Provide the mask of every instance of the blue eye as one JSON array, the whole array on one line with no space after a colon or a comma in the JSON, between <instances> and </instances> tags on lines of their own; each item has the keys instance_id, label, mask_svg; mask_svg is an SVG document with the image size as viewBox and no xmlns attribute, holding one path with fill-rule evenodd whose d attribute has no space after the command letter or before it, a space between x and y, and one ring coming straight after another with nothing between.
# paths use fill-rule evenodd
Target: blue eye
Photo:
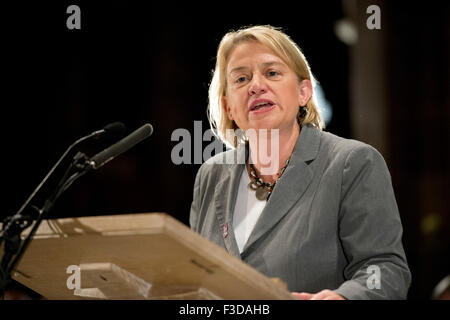
<instances>
[{"instance_id":1,"label":"blue eye","mask_svg":"<svg viewBox=\"0 0 450 320\"><path fill-rule=\"evenodd\" d=\"M268 73L267 73L269 77L279 76L278 75L280 74L276 71L270 70L272 71L268 71Z\"/></svg>"},{"instance_id":2,"label":"blue eye","mask_svg":"<svg viewBox=\"0 0 450 320\"><path fill-rule=\"evenodd\" d=\"M236 83L241 83L245 81L246 79L246 77L244 76L242 76L236 79Z\"/></svg>"}]
</instances>

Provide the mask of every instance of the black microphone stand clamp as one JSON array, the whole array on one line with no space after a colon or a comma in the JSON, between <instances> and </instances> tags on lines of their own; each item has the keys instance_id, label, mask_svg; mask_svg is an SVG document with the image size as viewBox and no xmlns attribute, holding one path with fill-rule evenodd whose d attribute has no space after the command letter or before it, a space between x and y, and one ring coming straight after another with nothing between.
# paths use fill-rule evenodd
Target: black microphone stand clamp
<instances>
[{"instance_id":1,"label":"black microphone stand clamp","mask_svg":"<svg viewBox=\"0 0 450 320\"><path fill-rule=\"evenodd\" d=\"M50 197L46 199L44 206L40 209L35 206L31 206L36 212L29 212L29 214L24 214L22 211L12 216L7 217L3 222L0 232L0 248L3 243L3 255L0 264L0 296L3 296L5 291L11 280L11 274L23 255L40 224L54 206L55 202L61 195L64 191L68 189L73 182L94 168L95 163L90 160L84 153L78 152L74 157L69 167L53 192ZM35 220L35 222L30 232L24 240L21 239L22 232L31 225Z\"/></svg>"}]
</instances>

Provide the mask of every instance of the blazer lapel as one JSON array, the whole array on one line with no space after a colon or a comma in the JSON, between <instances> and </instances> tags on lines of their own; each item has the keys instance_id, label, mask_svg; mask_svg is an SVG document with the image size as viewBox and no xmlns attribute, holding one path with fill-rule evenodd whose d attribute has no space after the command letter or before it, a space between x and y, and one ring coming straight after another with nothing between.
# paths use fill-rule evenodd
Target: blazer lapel
<instances>
[{"instance_id":1,"label":"blazer lapel","mask_svg":"<svg viewBox=\"0 0 450 320\"><path fill-rule=\"evenodd\" d=\"M237 158L234 164L223 164L229 166L228 173L216 186L214 197L215 212L219 223L226 248L229 253L241 259L241 257L235 237L232 220L241 175L245 167L245 147L243 146L236 151Z\"/></svg>"},{"instance_id":2,"label":"blazer lapel","mask_svg":"<svg viewBox=\"0 0 450 320\"><path fill-rule=\"evenodd\" d=\"M273 191L254 228L243 250L242 256L244 256L248 248L272 228L286 215L289 210L302 196L313 179L313 170L309 167L309 163L315 158L319 150L320 138L320 131L311 125L305 125L302 129L289 164L282 176L277 182Z\"/></svg>"}]
</instances>

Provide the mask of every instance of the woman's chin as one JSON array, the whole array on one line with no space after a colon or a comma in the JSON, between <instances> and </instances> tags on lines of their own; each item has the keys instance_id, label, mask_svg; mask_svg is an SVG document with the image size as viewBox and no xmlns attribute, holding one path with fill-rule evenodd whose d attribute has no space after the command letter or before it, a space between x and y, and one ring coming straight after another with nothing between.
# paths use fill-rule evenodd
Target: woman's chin
<instances>
[{"instance_id":1,"label":"woman's chin","mask_svg":"<svg viewBox=\"0 0 450 320\"><path fill-rule=\"evenodd\" d=\"M278 127L278 125L269 119L263 119L265 120L256 121L250 124L248 129L259 130L266 130L277 129Z\"/></svg>"}]
</instances>

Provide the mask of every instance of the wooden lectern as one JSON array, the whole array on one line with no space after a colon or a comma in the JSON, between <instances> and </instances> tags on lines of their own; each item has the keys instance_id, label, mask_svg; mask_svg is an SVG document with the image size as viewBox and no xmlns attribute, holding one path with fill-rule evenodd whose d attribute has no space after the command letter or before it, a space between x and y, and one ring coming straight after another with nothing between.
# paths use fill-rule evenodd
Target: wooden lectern
<instances>
[{"instance_id":1,"label":"wooden lectern","mask_svg":"<svg viewBox=\"0 0 450 320\"><path fill-rule=\"evenodd\" d=\"M47 299L231 299L295 299L287 290L283 283L277 283L230 254L225 250L194 232L180 222L166 214L154 213L43 220L29 246L12 276L17 281L37 292Z\"/></svg>"}]
</instances>

